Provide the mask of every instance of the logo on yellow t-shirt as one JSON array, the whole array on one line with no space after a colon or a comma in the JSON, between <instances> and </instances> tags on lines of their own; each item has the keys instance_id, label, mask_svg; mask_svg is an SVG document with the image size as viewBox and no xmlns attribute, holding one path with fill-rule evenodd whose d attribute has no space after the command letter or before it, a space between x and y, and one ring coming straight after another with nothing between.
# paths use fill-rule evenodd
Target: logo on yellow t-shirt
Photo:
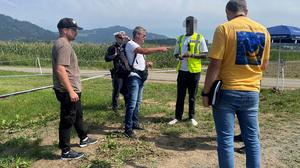
<instances>
[{"instance_id":1,"label":"logo on yellow t-shirt","mask_svg":"<svg viewBox=\"0 0 300 168\"><path fill-rule=\"evenodd\" d=\"M261 65L261 59L263 54L265 43L265 35L262 33L250 32L246 32L240 31L242 32L237 32L237 45L236 60L236 64L239 65Z\"/></svg>"}]
</instances>

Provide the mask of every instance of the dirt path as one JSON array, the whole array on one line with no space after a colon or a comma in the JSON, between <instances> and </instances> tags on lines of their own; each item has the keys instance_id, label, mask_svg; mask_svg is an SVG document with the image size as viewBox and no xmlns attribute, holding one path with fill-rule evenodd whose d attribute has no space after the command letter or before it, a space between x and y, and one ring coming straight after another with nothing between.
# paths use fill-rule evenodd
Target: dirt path
<instances>
[{"instance_id":1,"label":"dirt path","mask_svg":"<svg viewBox=\"0 0 300 168\"><path fill-rule=\"evenodd\" d=\"M177 72L176 74L174 70L151 70L150 73L149 77L149 81L160 82L176 82L177 76ZM40 69L38 68L17 67L7 66L0 66L0 70L15 71L38 73L40 73ZM98 75L109 74L109 71L91 70L81 69L81 73L83 77L84 76L89 77ZM284 83L285 88L300 88L300 79L286 79L285 78ZM262 81L262 87L265 88L272 88L277 85L276 84L277 80L276 78L268 78L264 77ZM42 69L43 73L50 73L53 71L49 68L44 68ZM200 85L203 85L203 83L205 79L205 75L203 74L200 79ZM283 81L279 79L279 81L280 87Z\"/></svg>"},{"instance_id":2,"label":"dirt path","mask_svg":"<svg viewBox=\"0 0 300 168\"><path fill-rule=\"evenodd\" d=\"M154 163L148 164L147 163L137 164L128 163L124 167L128 168L137 167L143 168L147 167L170 168L207 168L218 167L218 161L217 156L215 136L214 132L211 132L206 135L194 134L177 137L162 135L161 134L157 135L157 131L154 124L152 124L147 126L149 136L147 136L150 140L152 137L155 144L155 148L166 153L166 155L155 159ZM261 127L262 162L262 167L282 168L287 167L296 167L300 165L288 165L289 159L292 159L294 163L298 156L290 156L289 152L296 152L300 150L300 144L299 140L300 130L300 120L297 119L292 122L278 122L266 127L265 126ZM45 159L41 159L35 162L32 167L41 168L54 168L52 167L67 168L80 167L85 162L87 162L97 158L97 149L106 134L112 131L112 128L116 130L120 129L121 125L119 124L112 125L108 125L106 130L105 128L92 130L92 136L97 138L100 142L96 145L91 146L84 148L80 148L75 144L78 144L78 138L72 138L71 142L74 150L85 152L87 156L84 160L64 161L59 160L60 151L56 149L55 156L52 160ZM47 132L44 128L39 130L43 139L41 146L46 146L56 144L58 135L56 123L53 123L47 127ZM235 152L235 167L245 167L245 154L240 154ZM269 118L279 121L274 115L266 114L261 114L261 120ZM235 148L240 148L243 144L241 143L235 143ZM140 136L143 134L139 133L137 134Z\"/></svg>"}]
</instances>

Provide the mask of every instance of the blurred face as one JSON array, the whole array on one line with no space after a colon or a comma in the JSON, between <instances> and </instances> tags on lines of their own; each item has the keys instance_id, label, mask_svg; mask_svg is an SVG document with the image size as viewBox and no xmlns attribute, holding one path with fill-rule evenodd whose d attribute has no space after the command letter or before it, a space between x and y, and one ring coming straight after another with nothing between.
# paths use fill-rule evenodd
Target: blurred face
<instances>
[{"instance_id":1,"label":"blurred face","mask_svg":"<svg viewBox=\"0 0 300 168\"><path fill-rule=\"evenodd\" d=\"M197 31L197 20L195 18L191 18L190 17L186 18L186 19L184 23L184 27L186 28L186 35L190 36L191 35L196 31Z\"/></svg>"},{"instance_id":2,"label":"blurred face","mask_svg":"<svg viewBox=\"0 0 300 168\"><path fill-rule=\"evenodd\" d=\"M189 21L191 22L187 22L186 25L186 34L188 35L192 35L194 32L194 26L193 22Z\"/></svg>"}]
</instances>

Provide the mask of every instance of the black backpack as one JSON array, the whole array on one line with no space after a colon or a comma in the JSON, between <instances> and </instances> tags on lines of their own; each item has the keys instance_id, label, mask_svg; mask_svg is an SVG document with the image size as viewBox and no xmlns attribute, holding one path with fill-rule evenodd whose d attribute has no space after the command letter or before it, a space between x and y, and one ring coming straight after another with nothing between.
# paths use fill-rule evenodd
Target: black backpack
<instances>
[{"instance_id":1,"label":"black backpack","mask_svg":"<svg viewBox=\"0 0 300 168\"><path fill-rule=\"evenodd\" d=\"M126 55L125 46L126 48L126 43L124 44L120 47L117 49L118 55L118 59L115 66L115 70L116 74L120 77L128 77L128 76L132 70L131 66L129 65L128 60Z\"/></svg>"},{"instance_id":2,"label":"black backpack","mask_svg":"<svg viewBox=\"0 0 300 168\"><path fill-rule=\"evenodd\" d=\"M130 73L130 72L134 72L138 74L144 82L146 80L148 76L148 72L147 68L143 71L138 70L133 67L133 63L135 62L137 54L134 55L134 58L131 66L129 63L126 54L125 48L127 43L125 43L120 47L118 52L119 54L119 58L116 66L116 73L117 73L119 77L128 77Z\"/></svg>"}]
</instances>

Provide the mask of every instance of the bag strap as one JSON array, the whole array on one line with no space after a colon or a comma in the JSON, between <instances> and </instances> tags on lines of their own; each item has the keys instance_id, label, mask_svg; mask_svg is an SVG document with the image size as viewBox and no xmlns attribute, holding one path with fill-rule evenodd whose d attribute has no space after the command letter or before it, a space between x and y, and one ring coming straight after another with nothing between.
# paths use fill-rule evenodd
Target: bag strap
<instances>
[{"instance_id":1,"label":"bag strap","mask_svg":"<svg viewBox=\"0 0 300 168\"><path fill-rule=\"evenodd\" d=\"M134 66L134 62L135 62L137 57L137 53L135 53L134 56L132 63L133 64L129 64L129 65L131 69L131 70L135 70ZM124 45L124 51L125 55L127 58L128 60L128 57L127 57L125 48L127 43L125 44ZM147 66L146 67L146 62L145 65L145 70ZM144 55L143 56L144 58Z\"/></svg>"},{"instance_id":2,"label":"bag strap","mask_svg":"<svg viewBox=\"0 0 300 168\"><path fill-rule=\"evenodd\" d=\"M133 65L136 59L137 55L137 53L135 53L134 58L131 65L130 65L132 69L136 69L133 67Z\"/></svg>"}]
</instances>

